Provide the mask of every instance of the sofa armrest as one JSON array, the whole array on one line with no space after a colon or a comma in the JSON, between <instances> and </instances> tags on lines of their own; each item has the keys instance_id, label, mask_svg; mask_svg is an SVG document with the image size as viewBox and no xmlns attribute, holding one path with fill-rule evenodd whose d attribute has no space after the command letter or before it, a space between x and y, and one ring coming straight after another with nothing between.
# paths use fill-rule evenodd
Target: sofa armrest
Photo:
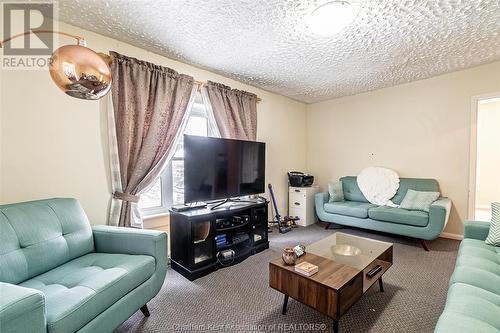
<instances>
[{"instance_id":1,"label":"sofa armrest","mask_svg":"<svg viewBox=\"0 0 500 333\"><path fill-rule=\"evenodd\" d=\"M323 205L329 201L329 194L330 193L326 192L315 193L315 201L316 205Z\"/></svg>"},{"instance_id":2,"label":"sofa armrest","mask_svg":"<svg viewBox=\"0 0 500 333\"><path fill-rule=\"evenodd\" d=\"M481 240L485 240L487 237L489 232L490 226L490 222L480 221L465 221L464 226L464 238L469 238Z\"/></svg>"},{"instance_id":3,"label":"sofa armrest","mask_svg":"<svg viewBox=\"0 0 500 333\"><path fill-rule=\"evenodd\" d=\"M119 227L103 225L93 225L92 228L94 239L95 248L96 252L105 253L115 253L139 255L149 255L155 257L156 261L167 262L167 236L165 232L158 231Z\"/></svg>"},{"instance_id":4,"label":"sofa armrest","mask_svg":"<svg viewBox=\"0 0 500 333\"><path fill-rule=\"evenodd\" d=\"M45 305L45 297L43 293L37 290L7 283L0 282L0 332L4 333L25 332L31 332L35 333L42 332L46 332Z\"/></svg>"},{"instance_id":5,"label":"sofa armrest","mask_svg":"<svg viewBox=\"0 0 500 333\"><path fill-rule=\"evenodd\" d=\"M429 209L429 223L426 234L421 238L427 240L431 240L437 238L443 231L448 221L451 210L452 203L450 199L446 198L441 198L432 203Z\"/></svg>"},{"instance_id":6,"label":"sofa armrest","mask_svg":"<svg viewBox=\"0 0 500 333\"><path fill-rule=\"evenodd\" d=\"M448 198L442 197L437 200L431 204L430 208L429 213L430 216L435 215L441 215L444 220L443 230L446 225L447 225L451 211L452 203L450 199Z\"/></svg>"}]
</instances>

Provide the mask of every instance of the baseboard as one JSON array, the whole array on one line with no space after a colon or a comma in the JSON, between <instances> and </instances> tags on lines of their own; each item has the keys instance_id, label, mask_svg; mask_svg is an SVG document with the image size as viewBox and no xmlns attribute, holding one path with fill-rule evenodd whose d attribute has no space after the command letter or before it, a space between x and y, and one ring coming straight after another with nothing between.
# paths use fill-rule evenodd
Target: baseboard
<instances>
[{"instance_id":1,"label":"baseboard","mask_svg":"<svg viewBox=\"0 0 500 333\"><path fill-rule=\"evenodd\" d=\"M463 235L451 233L446 232L442 232L444 233L441 233L440 237L443 238L458 240L463 240Z\"/></svg>"}]
</instances>

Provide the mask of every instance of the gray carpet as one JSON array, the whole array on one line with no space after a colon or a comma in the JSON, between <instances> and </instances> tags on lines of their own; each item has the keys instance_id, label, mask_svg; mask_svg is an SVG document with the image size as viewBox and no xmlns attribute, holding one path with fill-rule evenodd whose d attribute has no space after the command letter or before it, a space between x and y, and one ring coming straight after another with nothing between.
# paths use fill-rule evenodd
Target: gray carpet
<instances>
[{"instance_id":1,"label":"gray carpet","mask_svg":"<svg viewBox=\"0 0 500 333\"><path fill-rule=\"evenodd\" d=\"M270 233L270 249L250 257L238 265L222 269L192 282L169 268L162 290L148 305L152 316L145 319L139 311L118 328L116 332L273 332L333 332L332 320L310 308L290 299L287 316L281 316L283 295L268 286L268 262L280 256L284 247L302 243L306 245L332 234L335 230L324 230L321 225L313 225L306 228L295 229L287 234ZM380 293L376 284L354 305L340 321L340 332L432 332L445 303L448 281L453 269L459 242L440 238L428 243L432 252L425 252L415 240L352 229L342 229L341 231L394 243L394 264L384 276L385 293Z\"/></svg>"}]
</instances>

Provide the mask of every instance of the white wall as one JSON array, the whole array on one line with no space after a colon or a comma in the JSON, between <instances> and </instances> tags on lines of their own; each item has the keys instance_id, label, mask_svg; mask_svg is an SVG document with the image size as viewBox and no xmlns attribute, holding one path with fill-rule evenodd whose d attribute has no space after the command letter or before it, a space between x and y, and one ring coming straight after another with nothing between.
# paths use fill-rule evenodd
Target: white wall
<instances>
[{"instance_id":1,"label":"white wall","mask_svg":"<svg viewBox=\"0 0 500 333\"><path fill-rule=\"evenodd\" d=\"M51 197L75 197L80 200L92 223L96 224L105 223L110 192L109 188L108 149L105 114L100 109L100 102L78 100L65 95L53 84L47 71L4 71L1 75L2 91L0 104L1 116L0 139L1 158L0 165L0 204ZM257 139L267 143L267 181L274 185L280 209L286 212L287 202L287 184L286 171L294 169L305 170L306 142L304 127L306 119L305 104L246 85L202 69L197 68L79 28L60 23L59 30L85 36L89 47L99 52L110 50L172 68L181 73L188 74L201 81L210 80L255 93L263 100L258 105L258 128ZM73 42L62 38L60 42Z\"/></svg>"},{"instance_id":2,"label":"white wall","mask_svg":"<svg viewBox=\"0 0 500 333\"><path fill-rule=\"evenodd\" d=\"M454 206L450 221L444 232L462 235L463 229L463 222L467 215L469 164L469 141L471 102L472 96L500 91L500 62L380 90L308 105L307 110L307 170L315 175L323 189L328 181L347 175L355 175L366 166L381 166L394 169L403 177L429 177L439 180L442 193L452 199Z\"/></svg>"}]
</instances>

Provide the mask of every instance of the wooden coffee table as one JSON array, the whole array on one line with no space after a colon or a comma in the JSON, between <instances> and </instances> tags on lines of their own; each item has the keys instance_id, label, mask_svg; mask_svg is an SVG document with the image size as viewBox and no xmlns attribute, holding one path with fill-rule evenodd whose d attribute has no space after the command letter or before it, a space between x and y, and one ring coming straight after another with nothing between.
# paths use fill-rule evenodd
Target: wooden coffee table
<instances>
[{"instance_id":1,"label":"wooden coffee table","mask_svg":"<svg viewBox=\"0 0 500 333\"><path fill-rule=\"evenodd\" d=\"M381 293L383 290L382 276L392 264L393 258L393 244L338 232L333 235L323 239L306 247L306 254L299 258L296 263L306 261L319 266L319 272L309 277L294 271L294 266L288 266L279 258L269 263L269 283L271 287L283 293L284 299L282 314L285 316L289 297L309 306L326 315L333 318L334 332L338 332L338 322L343 314L378 280ZM377 265L381 267L380 271L370 278L366 274Z\"/></svg>"}]
</instances>

